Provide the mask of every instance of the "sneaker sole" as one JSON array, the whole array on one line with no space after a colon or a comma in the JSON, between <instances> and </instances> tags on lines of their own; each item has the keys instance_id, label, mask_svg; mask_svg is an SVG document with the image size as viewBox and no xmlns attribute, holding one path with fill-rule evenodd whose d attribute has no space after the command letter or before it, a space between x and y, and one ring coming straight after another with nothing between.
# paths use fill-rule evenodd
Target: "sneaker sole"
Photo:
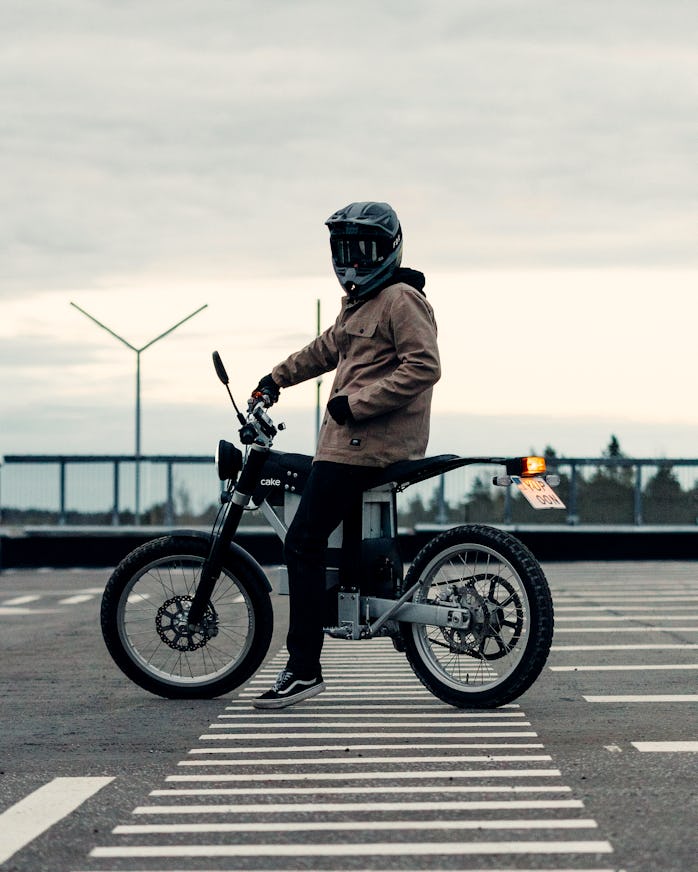
<instances>
[{"instance_id":1,"label":"sneaker sole","mask_svg":"<svg viewBox=\"0 0 698 872\"><path fill-rule=\"evenodd\" d=\"M327 688L323 682L296 693L286 698L282 698L270 700L256 699L251 702L254 708L261 709L280 709L288 707L304 700L315 696L323 692Z\"/></svg>"}]
</instances>

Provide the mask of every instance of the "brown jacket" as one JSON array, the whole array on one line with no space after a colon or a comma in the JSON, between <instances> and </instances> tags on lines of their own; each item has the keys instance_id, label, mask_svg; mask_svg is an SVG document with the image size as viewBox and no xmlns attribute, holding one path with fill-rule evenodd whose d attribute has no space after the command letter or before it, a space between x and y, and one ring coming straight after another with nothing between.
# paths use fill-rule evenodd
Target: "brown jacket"
<instances>
[{"instance_id":1,"label":"brown jacket","mask_svg":"<svg viewBox=\"0 0 698 872\"><path fill-rule=\"evenodd\" d=\"M345 296L336 323L299 352L293 354L273 369L272 376L279 387L287 387L336 369L331 396L347 395L353 420L340 426L326 412L314 459L359 465L383 467L397 461L423 457L428 443L432 388L440 376L437 329L432 309L422 292L399 280L368 300L356 302ZM404 274L423 277L405 269Z\"/></svg>"}]
</instances>

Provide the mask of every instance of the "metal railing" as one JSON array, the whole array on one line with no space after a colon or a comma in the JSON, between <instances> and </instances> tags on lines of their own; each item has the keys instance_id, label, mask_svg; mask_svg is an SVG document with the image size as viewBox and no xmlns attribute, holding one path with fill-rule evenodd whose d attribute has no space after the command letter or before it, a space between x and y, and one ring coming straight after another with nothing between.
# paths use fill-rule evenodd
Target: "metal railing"
<instances>
[{"instance_id":1,"label":"metal railing","mask_svg":"<svg viewBox=\"0 0 698 872\"><path fill-rule=\"evenodd\" d=\"M502 469L484 466L465 467L410 487L398 496L401 521L408 526L426 522L445 524L476 522L536 524L695 525L698 521L698 458L630 458L624 457L568 458L548 458L548 468L562 477L557 491L567 506L566 510L534 512L514 489L493 487L490 481ZM191 455L142 456L137 462L135 455L7 455L0 466L0 525L96 525L100 526L209 524L218 508L220 485L211 456ZM140 467L141 500L136 500L136 464Z\"/></svg>"},{"instance_id":2,"label":"metal railing","mask_svg":"<svg viewBox=\"0 0 698 872\"><path fill-rule=\"evenodd\" d=\"M160 524L169 526L182 521L207 521L217 503L217 495L220 485L211 456L190 455L160 456L107 455L8 455L3 458L0 468L0 524L23 523L51 523L62 525L73 523L119 526L127 524Z\"/></svg>"}]
</instances>

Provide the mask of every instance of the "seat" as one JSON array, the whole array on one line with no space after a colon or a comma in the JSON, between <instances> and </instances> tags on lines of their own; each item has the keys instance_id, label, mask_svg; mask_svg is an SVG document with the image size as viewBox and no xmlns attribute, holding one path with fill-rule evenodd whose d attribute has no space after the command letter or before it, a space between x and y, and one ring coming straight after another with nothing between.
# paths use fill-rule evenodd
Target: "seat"
<instances>
[{"instance_id":1,"label":"seat","mask_svg":"<svg viewBox=\"0 0 698 872\"><path fill-rule=\"evenodd\" d=\"M400 461L390 465L382 470L376 485L395 483L399 485L410 484L421 481L466 464L469 460L453 454L444 454L411 461Z\"/></svg>"}]
</instances>

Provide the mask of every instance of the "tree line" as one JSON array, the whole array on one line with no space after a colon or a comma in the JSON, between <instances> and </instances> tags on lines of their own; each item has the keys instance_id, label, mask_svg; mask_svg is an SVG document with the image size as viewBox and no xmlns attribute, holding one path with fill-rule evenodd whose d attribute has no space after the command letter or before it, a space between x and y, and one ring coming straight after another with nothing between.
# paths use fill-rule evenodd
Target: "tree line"
<instances>
[{"instance_id":1,"label":"tree line","mask_svg":"<svg viewBox=\"0 0 698 872\"><path fill-rule=\"evenodd\" d=\"M613 434L602 455L609 463L600 463L589 476L580 469L573 487L570 474L565 470L564 459L549 445L544 452L549 472L560 474L560 483L555 490L567 507L573 510L577 523L620 524L634 524L638 518L636 469L629 457L622 451L618 438ZM425 501L421 492L408 497L406 506L401 512L400 520L403 525L413 527L418 524L443 522L449 525L468 523L500 523L507 519L512 523L535 524L566 523L568 512L562 510L536 511L512 488L508 506L506 490L478 476L468 491L454 503L442 502L438 483ZM695 525L698 521L698 481L685 490L671 464L658 460L655 474L641 484L641 519L643 524L664 524Z\"/></svg>"}]
</instances>

